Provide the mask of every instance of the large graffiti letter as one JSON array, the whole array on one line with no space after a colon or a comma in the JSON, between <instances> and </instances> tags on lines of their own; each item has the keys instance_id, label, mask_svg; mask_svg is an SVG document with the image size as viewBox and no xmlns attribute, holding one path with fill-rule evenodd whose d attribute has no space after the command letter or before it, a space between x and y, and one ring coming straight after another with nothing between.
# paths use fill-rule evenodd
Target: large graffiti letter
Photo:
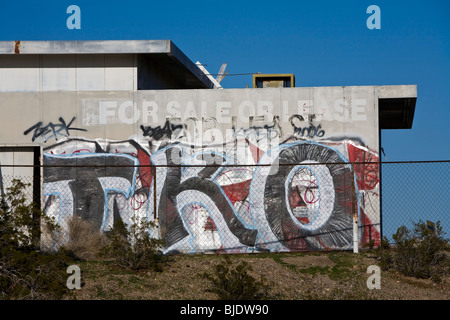
<instances>
[{"instance_id":1,"label":"large graffiti letter","mask_svg":"<svg viewBox=\"0 0 450 320\"><path fill-rule=\"evenodd\" d=\"M127 198L134 193L137 159L128 155L118 154L106 154L83 154L68 156L59 156L48 154L44 154L44 192L48 195L59 195L60 199L60 203L65 205L60 207L59 217L65 217L75 215L79 216L86 220L91 221L95 227L103 228L108 214L107 197L108 193L123 193Z\"/></svg>"},{"instance_id":2,"label":"large graffiti letter","mask_svg":"<svg viewBox=\"0 0 450 320\"><path fill-rule=\"evenodd\" d=\"M324 249L348 247L352 242L352 202L353 198L352 189L354 181L350 166L339 152L327 146L311 142L297 142L290 144L282 145L269 156L263 156L262 163L270 163L277 158L280 164L278 172L274 174L269 174L270 167L260 167L256 169L251 186L251 193L252 215L262 238L271 251Z\"/></svg>"},{"instance_id":3,"label":"large graffiti letter","mask_svg":"<svg viewBox=\"0 0 450 320\"><path fill-rule=\"evenodd\" d=\"M217 222L216 227L220 228L220 232L223 246L232 250L246 250L246 246L254 246L257 234L256 230L247 228L239 219L233 205L226 196L218 184L212 179L217 173L219 167L207 166L213 162L217 162L218 155L213 156L206 154L201 155L202 160L206 160L205 167L192 167L183 172L180 167L171 166L174 162L173 158L177 159L182 158L182 149L178 147L172 147L165 150L168 167L167 174L158 210L160 219L162 235L167 245L167 251L179 251L183 249L192 250L192 245L186 244L193 236L192 230L186 225L183 210L188 205L195 203L207 210L212 220Z\"/></svg>"}]
</instances>

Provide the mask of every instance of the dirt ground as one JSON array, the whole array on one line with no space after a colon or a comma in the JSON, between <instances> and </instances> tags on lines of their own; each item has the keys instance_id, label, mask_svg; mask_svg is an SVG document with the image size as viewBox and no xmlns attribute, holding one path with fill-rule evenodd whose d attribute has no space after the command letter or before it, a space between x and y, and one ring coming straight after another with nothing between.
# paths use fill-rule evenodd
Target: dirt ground
<instances>
[{"instance_id":1,"label":"dirt ground","mask_svg":"<svg viewBox=\"0 0 450 320\"><path fill-rule=\"evenodd\" d=\"M286 253L231 255L233 263L246 262L252 267L250 274L259 280L262 275L269 287L265 300L450 300L450 277L445 277L438 283L428 279L419 279L403 276L393 271L381 271L381 289L368 289L367 280L372 274L367 272L367 268L378 263L375 256L369 252L355 254L351 252L324 252L322 253ZM134 300L217 300L218 296L211 291L210 283L203 273L214 274L215 266L224 262L222 255L204 255L182 255L172 256L163 266L163 272L147 271L131 271L119 268L111 262L91 260L79 263L82 277L82 288L74 291L69 299L86 300L115 300L119 299Z\"/></svg>"}]
</instances>

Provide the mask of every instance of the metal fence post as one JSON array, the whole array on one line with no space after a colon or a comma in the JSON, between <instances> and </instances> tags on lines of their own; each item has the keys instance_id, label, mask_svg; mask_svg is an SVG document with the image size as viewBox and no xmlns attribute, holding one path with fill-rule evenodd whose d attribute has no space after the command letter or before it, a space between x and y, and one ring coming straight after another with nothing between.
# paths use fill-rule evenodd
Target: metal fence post
<instances>
[{"instance_id":1,"label":"metal fence post","mask_svg":"<svg viewBox=\"0 0 450 320\"><path fill-rule=\"evenodd\" d=\"M157 216L156 210L157 208L157 194L156 190L157 186L156 181L156 166L153 166L154 170L153 179L153 199L154 205L153 205L154 215L154 219L156 222Z\"/></svg>"},{"instance_id":2,"label":"metal fence post","mask_svg":"<svg viewBox=\"0 0 450 320\"><path fill-rule=\"evenodd\" d=\"M354 254L359 252L358 230L358 210L357 199L355 183L354 164L355 163L351 163L352 181L352 201L353 223L353 250Z\"/></svg>"}]
</instances>

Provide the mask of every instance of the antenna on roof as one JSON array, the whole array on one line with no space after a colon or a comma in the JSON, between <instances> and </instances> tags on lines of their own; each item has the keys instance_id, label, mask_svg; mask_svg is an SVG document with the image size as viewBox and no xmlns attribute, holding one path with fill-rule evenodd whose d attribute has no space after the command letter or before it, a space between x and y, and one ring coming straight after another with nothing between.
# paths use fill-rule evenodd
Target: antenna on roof
<instances>
[{"instance_id":1,"label":"antenna on roof","mask_svg":"<svg viewBox=\"0 0 450 320\"><path fill-rule=\"evenodd\" d=\"M225 63L223 63L220 68L219 72L216 78L216 80L219 84L223 79L226 75L227 75L229 71L227 71L224 75L225 70L227 66L227 64Z\"/></svg>"},{"instance_id":2,"label":"antenna on roof","mask_svg":"<svg viewBox=\"0 0 450 320\"><path fill-rule=\"evenodd\" d=\"M204 67L198 60L196 63L196 64L201 71L202 69L202 71L211 81L212 82L215 89L223 89L219 82L213 77L212 76Z\"/></svg>"}]
</instances>

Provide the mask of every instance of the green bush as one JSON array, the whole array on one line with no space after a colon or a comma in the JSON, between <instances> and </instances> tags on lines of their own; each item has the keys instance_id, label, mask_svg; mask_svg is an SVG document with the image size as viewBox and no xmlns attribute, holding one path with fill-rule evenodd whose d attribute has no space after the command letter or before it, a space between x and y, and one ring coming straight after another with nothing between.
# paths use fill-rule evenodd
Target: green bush
<instances>
[{"instance_id":1,"label":"green bush","mask_svg":"<svg viewBox=\"0 0 450 320\"><path fill-rule=\"evenodd\" d=\"M67 255L61 251L55 254L43 254L37 251L16 250L9 248L2 248L0 253L1 257L0 262L0 299L6 300L15 299L30 299L34 300L41 299L61 299L69 292L66 286L67 275L66 271L69 264L69 260Z\"/></svg>"},{"instance_id":2,"label":"green bush","mask_svg":"<svg viewBox=\"0 0 450 320\"><path fill-rule=\"evenodd\" d=\"M0 244L2 247L6 246L16 248L30 249L38 247L39 230L38 223L36 223L36 217L40 215L40 211L34 203L28 203L23 190L29 185L23 183L17 179L13 179L11 187L7 188L7 193L2 197L0 209Z\"/></svg>"},{"instance_id":3,"label":"green bush","mask_svg":"<svg viewBox=\"0 0 450 320\"><path fill-rule=\"evenodd\" d=\"M267 297L268 286L265 282L265 278L261 277L259 281L248 273L253 270L247 262L240 262L237 266L233 266L231 259L225 255L224 262L215 266L215 273L211 274L205 272L204 277L210 281L211 285L211 291L218 295L219 299L224 300L259 300Z\"/></svg>"},{"instance_id":4,"label":"green bush","mask_svg":"<svg viewBox=\"0 0 450 320\"><path fill-rule=\"evenodd\" d=\"M69 259L63 250L53 254L44 254L39 251L39 238L41 223L51 229L56 229L55 225L43 215L35 204L27 201L24 190L28 185L15 178L1 201L0 212L0 299L53 299L60 298L69 291L66 286L67 276L66 272Z\"/></svg>"},{"instance_id":5,"label":"green bush","mask_svg":"<svg viewBox=\"0 0 450 320\"><path fill-rule=\"evenodd\" d=\"M134 270L148 269L151 268L155 271L162 271L161 263L165 261L165 257L160 250L164 245L164 241L150 237L148 229L157 227L154 222L147 222L144 217L142 220L134 219L128 229L121 219L117 220L107 235L107 244L100 249L100 257L112 258L117 265L124 268Z\"/></svg>"},{"instance_id":6,"label":"green bush","mask_svg":"<svg viewBox=\"0 0 450 320\"><path fill-rule=\"evenodd\" d=\"M446 258L445 251L448 247L448 240L444 238L445 234L439 221L436 223L436 227L434 232L427 227L426 223L420 221L414 224L412 230L404 226L399 227L393 237L394 243L391 248L388 243L381 247L379 250L383 268L392 268L404 275L419 278L431 278L432 280L439 281L443 275L448 274L448 258Z\"/></svg>"},{"instance_id":7,"label":"green bush","mask_svg":"<svg viewBox=\"0 0 450 320\"><path fill-rule=\"evenodd\" d=\"M387 237L383 237L381 240L380 244L375 250L376 253L380 262L379 263L380 268L387 270L393 267L393 257L392 250L391 246Z\"/></svg>"}]
</instances>

